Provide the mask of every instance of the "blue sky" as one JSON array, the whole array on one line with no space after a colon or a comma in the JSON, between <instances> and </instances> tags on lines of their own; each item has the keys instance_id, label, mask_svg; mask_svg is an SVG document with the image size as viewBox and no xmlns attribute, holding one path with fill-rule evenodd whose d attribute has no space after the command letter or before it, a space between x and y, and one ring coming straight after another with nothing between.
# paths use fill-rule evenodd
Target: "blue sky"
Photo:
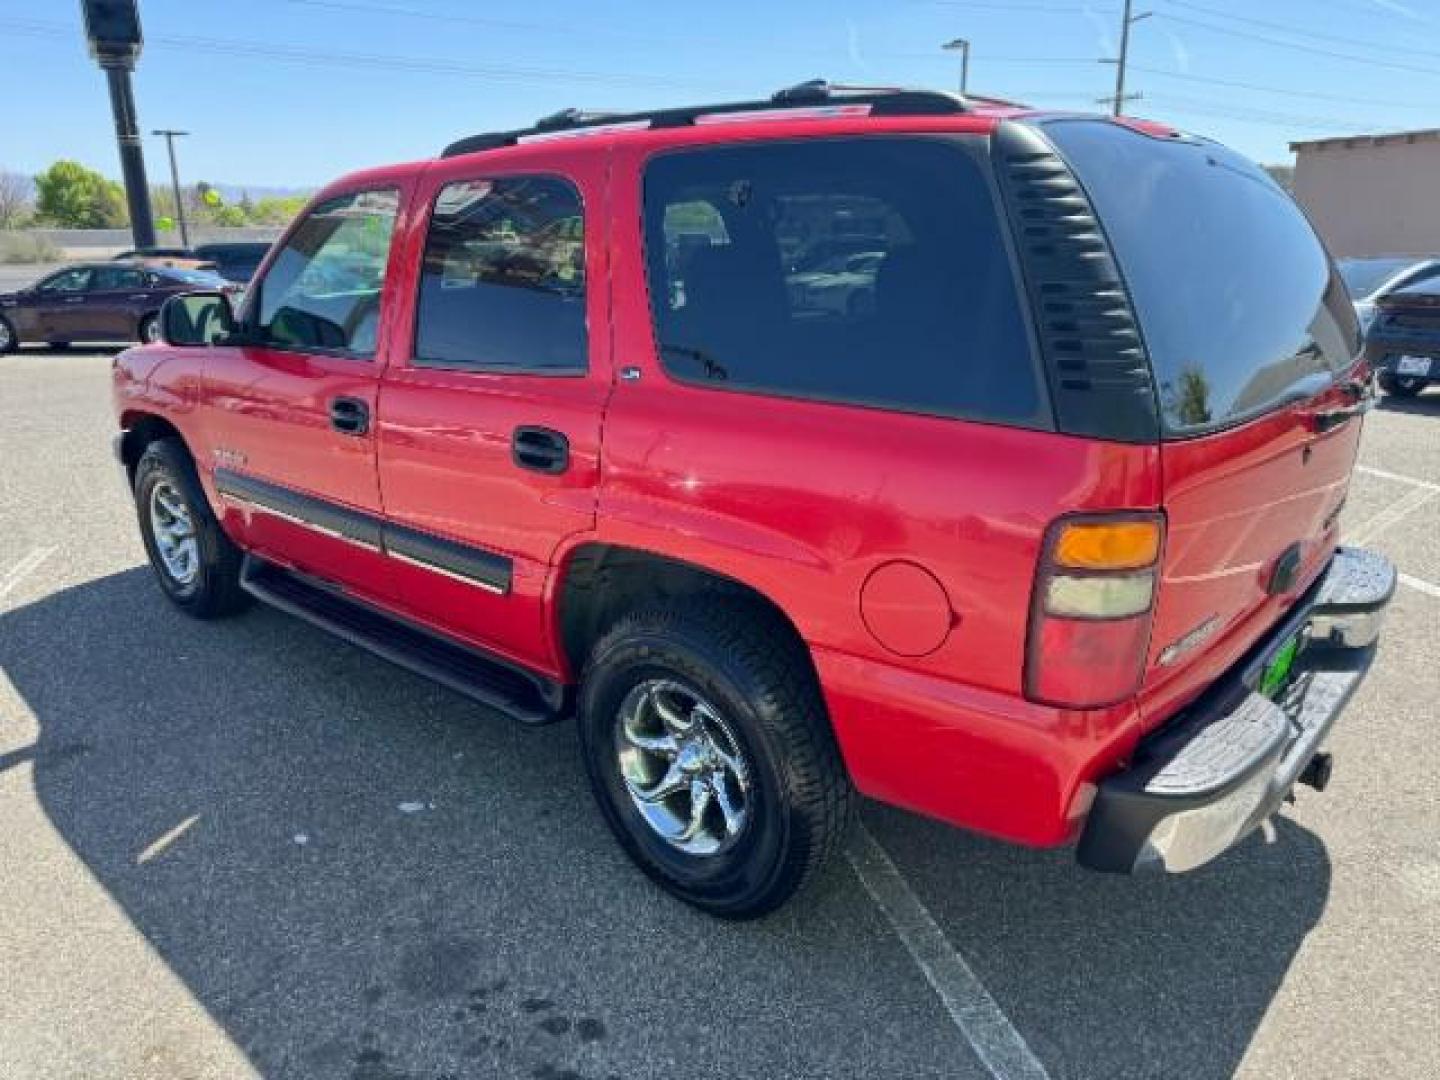
<instances>
[{"instance_id":1,"label":"blue sky","mask_svg":"<svg viewBox=\"0 0 1440 1080\"><path fill-rule=\"evenodd\" d=\"M1059 108L1097 109L1094 99L1112 91L1113 69L1097 60L1114 52L1121 0L867 0L770 0L496 3L450 0L140 0L147 45L135 78L151 180L167 177L162 142L147 135L156 126L189 129L181 151L185 180L304 187L364 165L431 155L459 134L517 125L567 106L628 109L757 96L807 78L952 87L957 80L958 56L940 51L939 43L960 35L973 41L971 88ZM1136 0L1155 15L1134 26L1130 86L1145 96L1129 108L1220 139L1265 163L1288 162L1290 140L1438 125L1440 116L1440 0ZM113 176L119 173L103 77L84 51L76 0L0 0L0 98L8 114L0 128L0 167L32 173L59 157L76 158Z\"/></svg>"}]
</instances>

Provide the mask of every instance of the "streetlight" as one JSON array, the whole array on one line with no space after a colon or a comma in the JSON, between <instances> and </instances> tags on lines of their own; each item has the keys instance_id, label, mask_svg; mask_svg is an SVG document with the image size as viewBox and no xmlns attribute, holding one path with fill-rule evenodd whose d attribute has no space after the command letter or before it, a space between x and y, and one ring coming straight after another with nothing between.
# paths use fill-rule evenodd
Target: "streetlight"
<instances>
[{"instance_id":1,"label":"streetlight","mask_svg":"<svg viewBox=\"0 0 1440 1080\"><path fill-rule=\"evenodd\" d=\"M963 38L956 38L942 45L942 50L953 51L958 49L961 53L960 91L962 96L966 94L968 85L968 72L970 52L970 41Z\"/></svg>"},{"instance_id":2,"label":"streetlight","mask_svg":"<svg viewBox=\"0 0 1440 1080\"><path fill-rule=\"evenodd\" d=\"M138 248L153 246L155 241L153 220L130 75L141 52L143 41L136 0L82 0L84 23L91 54L106 73L134 244Z\"/></svg>"},{"instance_id":3,"label":"streetlight","mask_svg":"<svg viewBox=\"0 0 1440 1080\"><path fill-rule=\"evenodd\" d=\"M174 138L189 135L187 131L168 129L158 129L151 132L155 136L163 136L166 140L178 223L183 247L189 248L188 230L175 152Z\"/></svg>"}]
</instances>

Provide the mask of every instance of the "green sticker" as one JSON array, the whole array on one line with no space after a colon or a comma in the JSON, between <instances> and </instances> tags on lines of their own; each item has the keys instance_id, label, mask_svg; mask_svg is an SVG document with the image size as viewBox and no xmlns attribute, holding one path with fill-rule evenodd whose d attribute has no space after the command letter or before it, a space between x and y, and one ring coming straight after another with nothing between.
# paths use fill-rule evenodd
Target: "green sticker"
<instances>
[{"instance_id":1,"label":"green sticker","mask_svg":"<svg viewBox=\"0 0 1440 1080\"><path fill-rule=\"evenodd\" d=\"M1300 639L1298 634L1290 639L1276 654L1268 664L1262 676L1259 689L1262 695L1274 698L1286 685L1299 649Z\"/></svg>"}]
</instances>

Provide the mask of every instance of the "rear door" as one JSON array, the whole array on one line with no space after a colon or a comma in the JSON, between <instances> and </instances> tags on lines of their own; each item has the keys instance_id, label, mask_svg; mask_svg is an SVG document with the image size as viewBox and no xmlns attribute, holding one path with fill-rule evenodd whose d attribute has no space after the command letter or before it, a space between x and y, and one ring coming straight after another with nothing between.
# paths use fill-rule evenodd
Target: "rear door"
<instances>
[{"instance_id":1,"label":"rear door","mask_svg":"<svg viewBox=\"0 0 1440 1080\"><path fill-rule=\"evenodd\" d=\"M1347 291L1303 213L1261 169L1239 155L1204 140L1158 135L1102 121L1057 121L1044 127L1085 186L1105 227L1138 314L1158 386L1168 535L1146 679L1145 704L1151 717L1162 718L1231 663L1268 629L1323 568L1338 541L1337 522L1360 437L1361 418L1343 418L1356 399L1351 381L1358 373L1359 333Z\"/></svg>"},{"instance_id":2,"label":"rear door","mask_svg":"<svg viewBox=\"0 0 1440 1080\"><path fill-rule=\"evenodd\" d=\"M102 340L131 340L136 336L139 319L148 311L158 307L159 300L153 293L154 274L140 268L120 264L96 268L84 307L86 335Z\"/></svg>"},{"instance_id":3,"label":"rear door","mask_svg":"<svg viewBox=\"0 0 1440 1080\"><path fill-rule=\"evenodd\" d=\"M412 303L381 391L379 470L398 602L410 615L523 663L553 671L544 592L552 556L566 536L593 528L603 409L611 388L604 240L605 148L593 146L573 153L507 154L502 161L447 160L426 173L415 201L431 213L418 216L406 240L407 266L419 269Z\"/></svg>"}]
</instances>

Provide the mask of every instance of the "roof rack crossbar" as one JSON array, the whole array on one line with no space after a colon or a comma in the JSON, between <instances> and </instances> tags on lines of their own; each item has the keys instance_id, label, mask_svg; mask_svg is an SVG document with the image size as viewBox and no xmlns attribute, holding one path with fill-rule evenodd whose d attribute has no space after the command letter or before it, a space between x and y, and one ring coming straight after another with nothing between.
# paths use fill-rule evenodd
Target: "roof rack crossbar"
<instances>
[{"instance_id":1,"label":"roof rack crossbar","mask_svg":"<svg viewBox=\"0 0 1440 1080\"><path fill-rule=\"evenodd\" d=\"M689 126L699 117L733 113L789 109L807 106L844 105L869 105L873 116L920 115L951 115L969 111L970 105L965 97L939 91L890 87L849 86L815 79L779 90L768 99L690 106L630 113L591 111L569 108L542 118L529 128L478 134L456 141L445 148L441 157L450 157L513 145L526 137L616 125L646 123L653 128Z\"/></svg>"}]
</instances>

